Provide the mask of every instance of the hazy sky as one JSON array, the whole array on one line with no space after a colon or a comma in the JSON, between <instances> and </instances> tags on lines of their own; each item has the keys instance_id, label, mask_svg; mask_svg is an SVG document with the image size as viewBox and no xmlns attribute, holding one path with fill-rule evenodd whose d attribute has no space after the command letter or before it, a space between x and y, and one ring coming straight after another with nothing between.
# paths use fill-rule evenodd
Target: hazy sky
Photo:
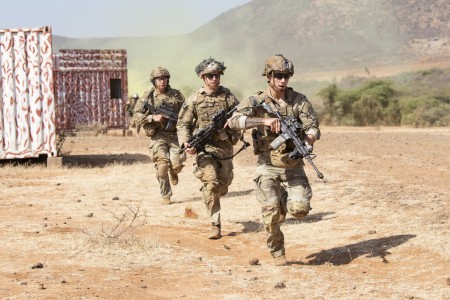
<instances>
[{"instance_id":1,"label":"hazy sky","mask_svg":"<svg viewBox=\"0 0 450 300\"><path fill-rule=\"evenodd\" d=\"M32 28L46 26L52 26L52 34L70 37L104 37L169 35L189 33L212 19L233 8L247 3L252 0L147 0L79 0L75 1L53 0L6 0L1 3L0 29L21 28Z\"/></svg>"}]
</instances>

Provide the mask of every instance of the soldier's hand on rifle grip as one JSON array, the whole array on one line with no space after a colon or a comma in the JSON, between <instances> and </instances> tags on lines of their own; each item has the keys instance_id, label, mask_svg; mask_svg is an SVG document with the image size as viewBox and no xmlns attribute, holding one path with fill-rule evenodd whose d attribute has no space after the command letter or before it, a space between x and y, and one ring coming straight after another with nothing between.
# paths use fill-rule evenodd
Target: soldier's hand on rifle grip
<instances>
[{"instance_id":1,"label":"soldier's hand on rifle grip","mask_svg":"<svg viewBox=\"0 0 450 300\"><path fill-rule=\"evenodd\" d=\"M161 115L153 115L152 120L156 122L160 122L164 120L164 117Z\"/></svg>"},{"instance_id":2,"label":"soldier's hand on rifle grip","mask_svg":"<svg viewBox=\"0 0 450 300\"><path fill-rule=\"evenodd\" d=\"M312 148L315 141L315 137L313 135L309 134L308 133L305 137L305 142L307 142Z\"/></svg>"},{"instance_id":3,"label":"soldier's hand on rifle grip","mask_svg":"<svg viewBox=\"0 0 450 300\"><path fill-rule=\"evenodd\" d=\"M196 154L196 150L195 148L191 148L190 144L188 143L184 143L183 147L185 148L185 152L191 155L192 155Z\"/></svg>"},{"instance_id":4,"label":"soldier's hand on rifle grip","mask_svg":"<svg viewBox=\"0 0 450 300\"><path fill-rule=\"evenodd\" d=\"M281 127L280 122L278 118L265 118L264 121L264 125L270 128L271 131L276 133L280 131L281 129Z\"/></svg>"}]
</instances>

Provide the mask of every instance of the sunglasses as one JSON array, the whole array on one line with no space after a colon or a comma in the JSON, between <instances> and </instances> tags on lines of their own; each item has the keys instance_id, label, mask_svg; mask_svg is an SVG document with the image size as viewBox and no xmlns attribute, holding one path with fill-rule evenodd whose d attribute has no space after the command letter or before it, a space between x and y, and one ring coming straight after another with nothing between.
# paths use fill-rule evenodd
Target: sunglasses
<instances>
[{"instance_id":1,"label":"sunglasses","mask_svg":"<svg viewBox=\"0 0 450 300\"><path fill-rule=\"evenodd\" d=\"M214 77L218 79L220 79L221 74L205 74L204 76L208 78L209 79L213 79Z\"/></svg>"},{"instance_id":2,"label":"sunglasses","mask_svg":"<svg viewBox=\"0 0 450 300\"><path fill-rule=\"evenodd\" d=\"M274 73L273 76L277 79L281 80L282 79L286 79L286 80L290 79L291 75L287 73Z\"/></svg>"}]
</instances>

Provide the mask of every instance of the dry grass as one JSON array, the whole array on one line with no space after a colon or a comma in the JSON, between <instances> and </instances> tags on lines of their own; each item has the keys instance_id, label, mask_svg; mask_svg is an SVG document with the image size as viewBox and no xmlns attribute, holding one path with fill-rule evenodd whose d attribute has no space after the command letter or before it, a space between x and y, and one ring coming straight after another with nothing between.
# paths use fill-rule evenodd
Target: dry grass
<instances>
[{"instance_id":1,"label":"dry grass","mask_svg":"<svg viewBox=\"0 0 450 300\"><path fill-rule=\"evenodd\" d=\"M223 238L217 241L207 240L208 221L199 189L201 184L192 174L193 159L189 158L178 185L174 187L173 205L161 206L156 179L147 155L148 139L102 135L95 137L68 137L64 145L65 150L71 153L65 160L63 168L49 170L42 164L31 163L16 165L2 163L0 167L0 239L0 293L7 299L41 298L46 299L66 298L203 299L207 297L224 299L449 299L449 208L448 185L450 177L450 159L446 153L450 148L450 131L446 129L364 128L323 128L323 139L315 146L318 156L315 162L328 179L327 183L321 182L307 165L314 194L311 214L301 221L288 217L282 228L285 236L289 267L274 267L265 244L266 236L261 223L259 206L253 191L254 158L248 149L235 158L235 179L227 196L222 199ZM130 224L134 226L114 238L114 234ZM41 269L31 269L38 261L45 266ZM259 264L252 265L248 262L257 257Z\"/></svg>"}]
</instances>

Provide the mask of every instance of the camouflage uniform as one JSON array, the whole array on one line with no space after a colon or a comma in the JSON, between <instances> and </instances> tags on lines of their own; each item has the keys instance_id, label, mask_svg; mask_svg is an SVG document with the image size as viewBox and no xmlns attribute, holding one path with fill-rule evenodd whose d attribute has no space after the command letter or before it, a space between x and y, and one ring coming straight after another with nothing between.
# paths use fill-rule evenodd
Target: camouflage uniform
<instances>
[{"instance_id":1,"label":"camouflage uniform","mask_svg":"<svg viewBox=\"0 0 450 300\"><path fill-rule=\"evenodd\" d=\"M227 194L229 186L233 179L233 164L231 159L219 160L215 158L224 158L233 156L233 146L237 141L235 131L228 129L224 129L217 133L205 147L206 152L201 152L196 154L196 161L194 164L194 175L202 181L202 187L203 199L210 217L211 224L219 228L221 224L220 215L220 197ZM177 127L179 144L182 145L190 139L192 135L204 128L209 126L212 122L211 118L213 114L221 110L228 111L237 105L238 101L234 95L225 87L219 86L218 90L212 94L208 94L203 87L194 92L192 96L188 98L180 112ZM199 77L203 76L198 71Z\"/></svg>"},{"instance_id":2,"label":"camouflage uniform","mask_svg":"<svg viewBox=\"0 0 450 300\"><path fill-rule=\"evenodd\" d=\"M172 192L170 181L175 185L178 180L178 173L180 173L183 167L183 163L186 159L186 155L178 153L179 149L175 122L168 129L166 126L168 121L159 122L151 121L153 116L151 112L144 110L144 102L149 102L153 107L157 107L164 103L179 112L185 99L183 95L180 91L173 89L168 85L164 94L160 93L154 88L146 92L142 98L138 100L134 109L133 120L137 125L141 125L145 131L146 135L150 137L150 146L149 144L150 157L154 165L156 172L156 177L159 182L161 196L165 199L170 199Z\"/></svg>"},{"instance_id":3,"label":"camouflage uniform","mask_svg":"<svg viewBox=\"0 0 450 300\"><path fill-rule=\"evenodd\" d=\"M288 157L289 153L294 149L294 145L289 140L274 151L268 146L279 134L271 131L264 125L257 125L252 131L254 152L258 157L256 173L254 180L256 184L256 196L261 206L263 222L268 235L267 244L273 257L285 257L284 236L280 227L288 211L294 218L302 218L308 214L311 209L310 204L312 192L309 182L304 170L304 162L300 159L293 160ZM315 136L318 140L320 136L319 124L316 113L306 96L287 87L284 100L287 106L281 106L272 98L269 88L264 91L259 91L254 95L242 101L230 121L229 128L243 129L242 122L248 120L242 116L249 118L274 118L259 104L263 101L269 104L271 108L279 111L281 115L294 117L304 125L300 134L302 139L306 133Z\"/></svg>"},{"instance_id":4,"label":"camouflage uniform","mask_svg":"<svg viewBox=\"0 0 450 300\"><path fill-rule=\"evenodd\" d=\"M133 118L134 110L134 108L136 104L139 99L139 95L135 94L131 97L130 97L126 106L126 110L127 110L129 117L129 121L128 128L132 127L133 128L137 127L136 126L136 125ZM139 128L140 130L140 126L139 124Z\"/></svg>"}]
</instances>

